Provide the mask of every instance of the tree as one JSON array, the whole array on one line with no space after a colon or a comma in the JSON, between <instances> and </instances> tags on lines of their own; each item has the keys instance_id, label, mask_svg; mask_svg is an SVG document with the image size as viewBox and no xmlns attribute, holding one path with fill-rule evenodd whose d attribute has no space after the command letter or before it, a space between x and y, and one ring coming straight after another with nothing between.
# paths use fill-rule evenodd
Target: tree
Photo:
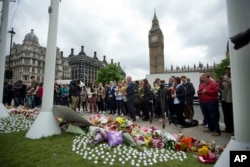
<instances>
[{"instance_id":1,"label":"tree","mask_svg":"<svg viewBox=\"0 0 250 167\"><path fill-rule=\"evenodd\" d=\"M97 75L97 79L96 81L97 83L102 82L104 84L109 83L111 81L119 81L124 79L120 73L120 69L117 65L113 64L109 64L111 65L108 65L104 67L102 67L98 70Z\"/></svg>"},{"instance_id":2,"label":"tree","mask_svg":"<svg viewBox=\"0 0 250 167\"><path fill-rule=\"evenodd\" d=\"M221 63L216 66L213 71L214 71L216 79L218 79L225 74L226 70L226 66L227 68L230 64L230 59L228 58L226 58L222 60Z\"/></svg>"}]
</instances>

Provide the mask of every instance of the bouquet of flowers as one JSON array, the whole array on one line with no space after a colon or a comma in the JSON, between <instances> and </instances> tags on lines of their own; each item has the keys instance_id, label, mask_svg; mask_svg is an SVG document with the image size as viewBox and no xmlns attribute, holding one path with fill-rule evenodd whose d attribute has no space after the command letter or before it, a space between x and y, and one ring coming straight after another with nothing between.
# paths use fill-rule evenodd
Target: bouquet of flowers
<instances>
[{"instance_id":1,"label":"bouquet of flowers","mask_svg":"<svg viewBox=\"0 0 250 167\"><path fill-rule=\"evenodd\" d=\"M28 109L24 106L20 106L16 108L13 108L10 110L11 114L20 114L24 115L27 119L32 119L34 120L38 115L40 113L39 108L35 108L32 110L33 109Z\"/></svg>"}]
</instances>

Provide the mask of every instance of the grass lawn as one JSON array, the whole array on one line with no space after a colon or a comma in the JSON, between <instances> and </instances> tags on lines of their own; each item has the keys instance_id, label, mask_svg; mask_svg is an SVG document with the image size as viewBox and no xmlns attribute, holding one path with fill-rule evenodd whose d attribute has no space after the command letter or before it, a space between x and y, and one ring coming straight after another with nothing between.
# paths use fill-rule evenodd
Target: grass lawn
<instances>
[{"instance_id":1,"label":"grass lawn","mask_svg":"<svg viewBox=\"0 0 250 167\"><path fill-rule=\"evenodd\" d=\"M83 166L88 167L101 166L110 166L109 164L105 165L101 161L95 164L93 160L84 159L82 155L78 154L72 150L73 141L76 137L76 135L69 133L62 133L61 135L57 135L40 139L29 139L25 137L27 131L19 131L21 132L7 133L0 133L0 161L1 167L30 167L53 167L57 166L64 167L78 167ZM166 162L160 162L152 164L155 167L197 167L210 167L214 165L208 164L202 164L194 157L195 153L187 153L187 158L182 161L178 160L170 160ZM131 161L128 161L123 165L117 161L111 166L118 167L124 166L128 167L137 165L131 165ZM113 150L105 150L111 152Z\"/></svg>"}]
</instances>

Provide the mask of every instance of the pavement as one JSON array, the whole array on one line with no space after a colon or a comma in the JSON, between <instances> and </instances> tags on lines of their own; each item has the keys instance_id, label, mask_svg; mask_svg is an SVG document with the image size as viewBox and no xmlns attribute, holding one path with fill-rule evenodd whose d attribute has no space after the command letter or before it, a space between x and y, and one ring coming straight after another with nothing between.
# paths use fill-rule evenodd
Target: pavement
<instances>
[{"instance_id":1,"label":"pavement","mask_svg":"<svg viewBox=\"0 0 250 167\"><path fill-rule=\"evenodd\" d=\"M216 142L216 144L223 146L227 144L230 140L232 136L232 134L230 133L226 133L222 132L220 136L212 136L212 134L208 132L203 132L204 129L206 129L203 125L199 125L194 127L184 128L178 129L173 123L171 124L170 125L168 119L165 119L165 128L163 128L163 122L159 122L158 119L154 118L151 124L149 121L144 121L143 122L141 118L138 118L134 123L139 125L140 126L150 127L150 126L154 125L158 127L162 132L166 132L171 134L175 134L182 133L183 135L192 137L199 140L203 140L209 142L212 140ZM202 119L203 117L200 110L199 105L194 105L194 110L195 114L194 115L194 119L198 120L200 124L202 123ZM79 114L83 117L88 120L91 114L85 111L81 111ZM221 130L225 130L225 126L223 122L223 114L221 114L220 121L220 126ZM114 118L118 117L112 114L108 114L107 111L104 115L108 117L110 116ZM220 109L220 113L222 113L221 107Z\"/></svg>"}]
</instances>

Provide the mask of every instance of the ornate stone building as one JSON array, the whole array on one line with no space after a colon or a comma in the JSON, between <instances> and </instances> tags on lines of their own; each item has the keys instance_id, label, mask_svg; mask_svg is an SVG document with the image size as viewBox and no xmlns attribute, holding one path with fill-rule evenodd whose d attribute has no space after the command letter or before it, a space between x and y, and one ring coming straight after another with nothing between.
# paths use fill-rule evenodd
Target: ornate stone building
<instances>
[{"instance_id":1,"label":"ornate stone building","mask_svg":"<svg viewBox=\"0 0 250 167\"><path fill-rule=\"evenodd\" d=\"M45 47L40 46L38 38L35 34L33 29L30 33L26 34L22 44L17 44L13 43L13 45L11 49L10 54L6 56L5 65L5 69L13 71L13 75L12 80L14 81L21 80L25 83L30 83L30 76L33 74L38 82L42 82L44 78L44 72L46 51ZM67 57L63 57L63 53L58 47L56 53L56 59L55 80L74 80L79 79L86 84L90 82L94 82L96 80L97 74L98 69L109 64L106 62L106 56L104 56L102 61L99 60L95 51L93 57L87 56L84 50L83 45L79 54L74 56L74 49L71 49L71 54ZM117 63L121 71L121 75L125 78L126 74L120 66L120 63ZM111 64L113 64L113 60L111 60Z\"/></svg>"},{"instance_id":2,"label":"ornate stone building","mask_svg":"<svg viewBox=\"0 0 250 167\"><path fill-rule=\"evenodd\" d=\"M172 64L170 68L170 69L165 68L164 61L164 37L159 25L159 22L156 15L156 12L154 12L154 16L152 22L152 26L149 32L148 39L149 50L149 54L150 74L170 73L174 73L191 72L210 73L212 76L213 74L213 70L216 65L215 62L212 66L208 64L207 63L204 67L202 63L200 63L197 65L194 64L191 68L191 66L185 66L180 67L178 66L174 68L173 68ZM227 55L228 51L226 54Z\"/></svg>"},{"instance_id":3,"label":"ornate stone building","mask_svg":"<svg viewBox=\"0 0 250 167\"><path fill-rule=\"evenodd\" d=\"M44 77L44 70L45 62L46 48L41 46L40 47L39 41L37 36L35 35L34 30L30 30L32 31L24 36L23 44L16 44L14 43L12 47L10 52L11 54L6 56L6 69L11 68L9 69L13 71L13 81L21 80L25 83L29 83L30 81L29 77L33 74L38 82L42 82ZM56 55L56 61L55 78L65 78L70 79L70 74L71 72L67 59L62 57L59 48L57 48Z\"/></svg>"},{"instance_id":4,"label":"ornate stone building","mask_svg":"<svg viewBox=\"0 0 250 167\"><path fill-rule=\"evenodd\" d=\"M154 13L154 16L152 22L152 26L149 32L148 38L149 50L150 69L150 74L162 73L165 71L164 58L164 37L159 25L159 22L157 18L156 13Z\"/></svg>"},{"instance_id":5,"label":"ornate stone building","mask_svg":"<svg viewBox=\"0 0 250 167\"><path fill-rule=\"evenodd\" d=\"M68 61L70 66L71 66L71 78L75 80L76 79L80 79L86 85L88 85L88 83L93 82L96 80L97 76L97 72L101 67L105 67L108 64L106 60L106 56L103 56L103 60L99 60L97 56L97 52L95 51L93 56L92 57L87 55L86 54L84 51L84 46L81 46L81 50L78 55L74 55L74 49L71 49L71 53L68 57ZM122 69L120 66L120 65L119 61L118 64L117 64L120 69L121 74L125 79L126 74ZM113 59L111 59L111 64L113 64Z\"/></svg>"}]
</instances>

